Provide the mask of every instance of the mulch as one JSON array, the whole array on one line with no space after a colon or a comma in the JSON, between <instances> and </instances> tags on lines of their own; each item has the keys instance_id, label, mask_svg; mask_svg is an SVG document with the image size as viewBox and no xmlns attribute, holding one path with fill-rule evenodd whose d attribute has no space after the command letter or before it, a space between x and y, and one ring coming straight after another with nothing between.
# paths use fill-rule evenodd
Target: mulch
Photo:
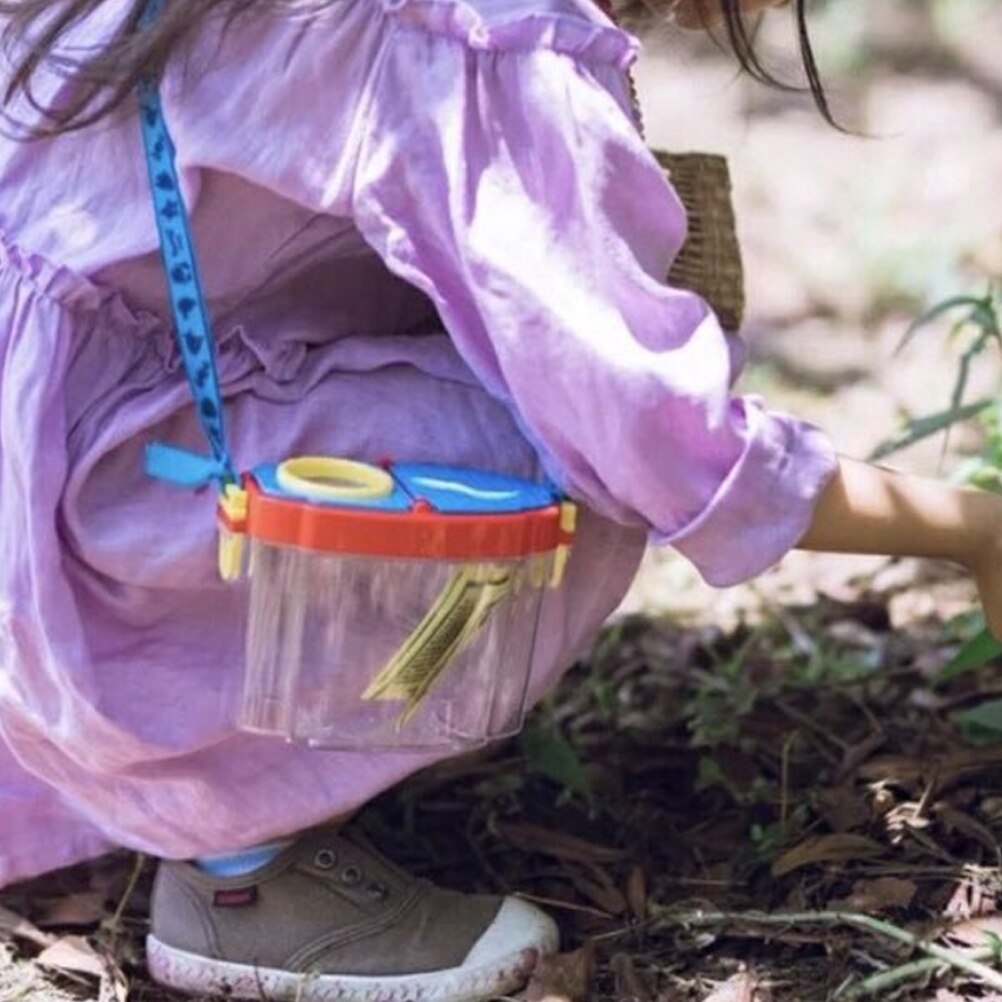
<instances>
[{"instance_id":1,"label":"mulch","mask_svg":"<svg viewBox=\"0 0 1002 1002\"><path fill-rule=\"evenodd\" d=\"M549 908L561 923L565 953L542 966L527 992L528 999L658 1002L805 1002L862 997L940 1002L1002 999L1002 967L996 963L1002 938L1002 723L993 731L1002 666L993 665L943 681L943 669L957 651L963 628L931 621L904 631L891 629L887 595L862 592L855 602L824 599L805 607L778 607L768 620L727 631L640 616L615 623L532 717L524 734L499 748L422 773L369 807L357 823L399 863L451 887L518 893ZM123 853L0 892L0 997L5 1001L172 1000L146 979L142 947L153 863Z\"/></svg>"}]
</instances>

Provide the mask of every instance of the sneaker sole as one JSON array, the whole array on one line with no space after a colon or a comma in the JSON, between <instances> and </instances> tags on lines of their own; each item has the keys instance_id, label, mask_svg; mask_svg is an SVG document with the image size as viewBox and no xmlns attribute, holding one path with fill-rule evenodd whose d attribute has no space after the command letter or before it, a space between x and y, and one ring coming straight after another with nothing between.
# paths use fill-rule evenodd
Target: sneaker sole
<instances>
[{"instance_id":1,"label":"sneaker sole","mask_svg":"<svg viewBox=\"0 0 1002 1002\"><path fill-rule=\"evenodd\" d=\"M478 1002L519 989L527 982L542 955L556 952L559 944L556 926L545 916L541 916L534 933L534 945L525 946L528 931L523 924L518 932L519 948L490 962L423 974L377 977L300 973L217 960L168 946L151 935L147 937L147 964L153 980L181 992L194 995L219 995L232 999L266 999L270 1002Z\"/></svg>"}]
</instances>

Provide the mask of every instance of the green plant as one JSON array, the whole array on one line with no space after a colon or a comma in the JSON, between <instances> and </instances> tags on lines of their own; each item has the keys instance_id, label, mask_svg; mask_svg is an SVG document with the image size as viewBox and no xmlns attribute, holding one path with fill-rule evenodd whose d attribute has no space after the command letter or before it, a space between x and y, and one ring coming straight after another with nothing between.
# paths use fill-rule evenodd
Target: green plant
<instances>
[{"instance_id":1,"label":"green plant","mask_svg":"<svg viewBox=\"0 0 1002 1002\"><path fill-rule=\"evenodd\" d=\"M951 720L959 728L961 735L968 744L977 745L998 744L1002 739L1002 699L983 701L971 707L956 711L951 714Z\"/></svg>"},{"instance_id":2,"label":"green plant","mask_svg":"<svg viewBox=\"0 0 1002 1002\"><path fill-rule=\"evenodd\" d=\"M956 424L978 418L986 432L983 451L964 467L963 481L1002 490L1002 396L983 398L970 402L965 400L973 364L987 349L994 346L1002 351L1002 287L992 283L984 296L956 296L937 304L914 322L905 333L901 343L902 348L934 321L944 316L963 311L949 331L948 340L961 344L961 353L948 407L941 411L908 421L900 431L879 445L871 455L870 459L879 460L918 442L941 433L946 436Z\"/></svg>"},{"instance_id":3,"label":"green plant","mask_svg":"<svg viewBox=\"0 0 1002 1002\"><path fill-rule=\"evenodd\" d=\"M953 480L1002 493L1002 394L969 402L965 400L974 361L992 347L1002 351L1002 285L992 282L983 296L956 296L937 304L912 324L902 340L902 346L938 318L960 313L947 336L961 348L957 372L948 406L945 410L909 421L897 434L877 447L870 459L880 459L933 435L943 433L945 451L950 430L961 422L977 420L982 432L982 447L978 454L965 460L953 475ZM973 614L960 649L944 668L939 679L941 683L965 672L979 669L1002 655L1002 644L989 633L980 614ZM985 738L988 717L993 722L999 718L999 708L985 703L986 718L976 707L954 720L972 743Z\"/></svg>"},{"instance_id":4,"label":"green plant","mask_svg":"<svg viewBox=\"0 0 1002 1002\"><path fill-rule=\"evenodd\" d=\"M736 741L742 719L753 710L760 693L759 687L754 684L745 668L746 658L761 639L762 627L751 632L735 649L722 653L710 648L703 649L711 662L710 670L696 670L692 673L697 688L687 703L684 712L692 739L692 746L698 748L711 748Z\"/></svg>"},{"instance_id":5,"label":"green plant","mask_svg":"<svg viewBox=\"0 0 1002 1002\"><path fill-rule=\"evenodd\" d=\"M579 796L592 810L596 807L594 794L585 765L577 750L554 721L552 714L542 714L525 728L519 739L519 745L528 767L557 786L561 791L558 799L562 802Z\"/></svg>"}]
</instances>

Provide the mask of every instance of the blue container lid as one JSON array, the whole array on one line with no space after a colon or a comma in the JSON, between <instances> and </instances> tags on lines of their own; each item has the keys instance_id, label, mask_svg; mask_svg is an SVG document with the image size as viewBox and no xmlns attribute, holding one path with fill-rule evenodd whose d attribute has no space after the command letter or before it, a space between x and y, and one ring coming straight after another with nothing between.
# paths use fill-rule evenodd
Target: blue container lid
<instances>
[{"instance_id":1,"label":"blue container lid","mask_svg":"<svg viewBox=\"0 0 1002 1002\"><path fill-rule=\"evenodd\" d=\"M443 514L495 514L525 512L548 507L560 501L560 495L553 485L504 474L462 467L424 463L404 463L385 466L393 484L386 494L376 497L331 499L306 488L290 490L278 482L279 463L257 466L251 473L263 493L276 498L296 499L327 507L403 513L422 502L436 512Z\"/></svg>"}]
</instances>

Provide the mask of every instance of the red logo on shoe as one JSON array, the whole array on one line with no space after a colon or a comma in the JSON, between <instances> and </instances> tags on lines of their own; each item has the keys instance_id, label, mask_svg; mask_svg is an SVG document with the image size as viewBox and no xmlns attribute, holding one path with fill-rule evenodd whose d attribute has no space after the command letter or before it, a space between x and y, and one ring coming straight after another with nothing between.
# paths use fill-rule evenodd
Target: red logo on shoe
<instances>
[{"instance_id":1,"label":"red logo on shoe","mask_svg":"<svg viewBox=\"0 0 1002 1002\"><path fill-rule=\"evenodd\" d=\"M258 895L256 886L245 888L220 890L214 891L213 903L214 907L240 907L254 904L257 900Z\"/></svg>"}]
</instances>

